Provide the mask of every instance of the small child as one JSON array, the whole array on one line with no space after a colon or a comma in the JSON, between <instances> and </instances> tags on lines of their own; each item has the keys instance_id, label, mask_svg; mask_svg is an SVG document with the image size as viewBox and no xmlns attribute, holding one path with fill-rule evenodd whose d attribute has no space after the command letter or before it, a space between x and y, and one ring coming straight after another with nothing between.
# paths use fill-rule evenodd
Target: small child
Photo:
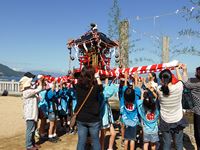
<instances>
[{"instance_id":1,"label":"small child","mask_svg":"<svg viewBox=\"0 0 200 150\"><path fill-rule=\"evenodd\" d=\"M109 86L108 83L108 78L106 78L105 81L105 83L103 87L103 93L102 97L100 110L101 110L102 125L101 132L101 136L100 141L101 145L101 149L104 150L104 146L105 134L108 129L110 133L109 144L108 149L106 150L111 150L113 149L113 145L115 140L116 133L113 124L114 124L114 120L110 104L109 105L108 99L114 95L118 91L118 87L116 86L112 83Z\"/></svg>"},{"instance_id":2,"label":"small child","mask_svg":"<svg viewBox=\"0 0 200 150\"><path fill-rule=\"evenodd\" d=\"M144 150L148 150L149 144L151 145L151 149L154 150L156 150L156 142L160 141L159 140L158 131L158 124L159 112L158 108L156 104L156 98L152 95L155 95L148 89L143 92L141 100L137 101L137 105L139 114L141 118L141 122L143 129L143 143L144 141L143 148Z\"/></svg>"},{"instance_id":3,"label":"small child","mask_svg":"<svg viewBox=\"0 0 200 150\"><path fill-rule=\"evenodd\" d=\"M122 118L124 122L125 126L125 132L124 139L125 137L124 149L127 150L128 148L128 143L130 140L130 150L134 150L135 147L136 135L137 126L139 122L138 115L137 106L136 104L137 102L140 98L141 93L140 88L133 86L137 85L135 81L135 85L132 86L134 87L128 87L127 84L127 78L128 76L126 71L125 76L125 85L122 90L122 94L125 96L122 96L122 105L120 109L122 114Z\"/></svg>"}]
</instances>

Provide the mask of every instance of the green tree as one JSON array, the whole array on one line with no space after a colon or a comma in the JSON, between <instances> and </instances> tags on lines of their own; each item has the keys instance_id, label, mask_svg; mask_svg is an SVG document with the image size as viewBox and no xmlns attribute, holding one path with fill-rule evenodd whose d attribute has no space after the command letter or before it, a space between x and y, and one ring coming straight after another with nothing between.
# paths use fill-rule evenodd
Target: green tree
<instances>
[{"instance_id":1,"label":"green tree","mask_svg":"<svg viewBox=\"0 0 200 150\"><path fill-rule=\"evenodd\" d=\"M200 24L200 9L195 9L195 7L190 8L186 6L183 6L182 11L183 9L183 13L184 12L182 17L187 21L185 22L193 21L197 23L198 24ZM197 48L193 46L189 46L183 47L177 46L172 52L172 57L177 56L181 54L192 55L200 56L200 50ZM199 31L195 29L189 28L185 28L187 29L182 29L182 30L178 32L179 36L183 36L182 37L186 36L192 38L190 37L196 38L200 38L200 31ZM200 1L198 0L190 0L191 3L198 8L200 7Z\"/></svg>"},{"instance_id":2,"label":"green tree","mask_svg":"<svg viewBox=\"0 0 200 150\"><path fill-rule=\"evenodd\" d=\"M118 0L113 0L113 4L110 10L109 15L110 21L109 19L108 30L108 34L109 38L113 39L117 39L118 41L119 37L119 27L121 12L119 7L119 3Z\"/></svg>"}]
</instances>

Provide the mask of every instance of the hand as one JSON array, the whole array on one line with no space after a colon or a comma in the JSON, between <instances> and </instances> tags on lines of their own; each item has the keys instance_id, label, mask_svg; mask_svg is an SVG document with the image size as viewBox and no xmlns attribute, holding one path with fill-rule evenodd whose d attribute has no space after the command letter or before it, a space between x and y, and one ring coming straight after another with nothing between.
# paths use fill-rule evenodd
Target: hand
<instances>
[{"instance_id":1,"label":"hand","mask_svg":"<svg viewBox=\"0 0 200 150\"><path fill-rule=\"evenodd\" d=\"M180 62L177 67L176 65L176 69L182 69L182 64Z\"/></svg>"},{"instance_id":2,"label":"hand","mask_svg":"<svg viewBox=\"0 0 200 150\"><path fill-rule=\"evenodd\" d=\"M99 70L95 73L94 77L95 75L95 78L100 78L99 74Z\"/></svg>"},{"instance_id":3,"label":"hand","mask_svg":"<svg viewBox=\"0 0 200 150\"><path fill-rule=\"evenodd\" d=\"M136 71L133 76L135 79L135 80L138 79L138 72Z\"/></svg>"},{"instance_id":4,"label":"hand","mask_svg":"<svg viewBox=\"0 0 200 150\"><path fill-rule=\"evenodd\" d=\"M186 64L182 64L181 66L183 70L187 70L187 65Z\"/></svg>"},{"instance_id":5,"label":"hand","mask_svg":"<svg viewBox=\"0 0 200 150\"><path fill-rule=\"evenodd\" d=\"M127 70L124 74L125 79L128 79L128 73Z\"/></svg>"}]
</instances>

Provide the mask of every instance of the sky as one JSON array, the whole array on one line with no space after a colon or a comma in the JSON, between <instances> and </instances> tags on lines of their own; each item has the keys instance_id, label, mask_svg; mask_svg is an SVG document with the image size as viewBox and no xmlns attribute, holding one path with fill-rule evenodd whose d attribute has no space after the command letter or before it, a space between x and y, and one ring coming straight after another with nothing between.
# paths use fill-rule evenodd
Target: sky
<instances>
[{"instance_id":1,"label":"sky","mask_svg":"<svg viewBox=\"0 0 200 150\"><path fill-rule=\"evenodd\" d=\"M69 52L66 46L68 39L77 39L87 31L89 30L90 23L93 22L97 24L100 31L106 34L108 33L108 25L110 8L112 7L112 0L84 0L61 0L57 1L53 0L1 0L0 3L0 63L4 64L16 70L23 71L38 70L60 72L66 72L69 68ZM161 61L159 57L154 54L159 41L163 35L170 36L170 48L176 45L187 46L196 46L199 50L199 39L195 39L194 37L179 37L178 32L182 29L191 27L196 30L199 30L200 25L193 21L186 22L181 13L175 13L175 11L179 10L184 6L190 7L195 6L187 0L125 0L119 0L119 5L121 12L121 20L125 19L129 20L131 37L130 41L134 41L136 39L140 39L139 41L134 43L136 48L144 48L143 52L132 53L130 58L135 58L143 56L153 59L155 63L159 63ZM199 56L180 55L173 58L170 58L170 60L176 59L188 65L189 71L193 71L199 64ZM152 62L146 62L136 63L132 62L131 66L149 65ZM78 65L77 62L72 62L70 68Z\"/></svg>"}]
</instances>

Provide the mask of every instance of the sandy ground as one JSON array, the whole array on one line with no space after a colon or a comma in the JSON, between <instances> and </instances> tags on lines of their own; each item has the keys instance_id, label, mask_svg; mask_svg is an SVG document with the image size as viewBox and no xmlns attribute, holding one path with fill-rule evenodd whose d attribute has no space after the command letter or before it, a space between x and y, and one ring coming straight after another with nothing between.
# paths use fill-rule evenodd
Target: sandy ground
<instances>
[{"instance_id":1,"label":"sandy ground","mask_svg":"<svg viewBox=\"0 0 200 150\"><path fill-rule=\"evenodd\" d=\"M25 127L25 126L23 118L23 105L21 97L16 97L4 96L6 97L1 96L0 99L0 116L1 120L0 127L0 137L1 139L7 137L11 137L16 136L20 134L24 133Z\"/></svg>"},{"instance_id":2,"label":"sandy ground","mask_svg":"<svg viewBox=\"0 0 200 150\"><path fill-rule=\"evenodd\" d=\"M21 98L19 97L13 97L9 96L5 97L0 96L0 116L1 120L0 127L0 150L24 150L25 148L25 123L23 119L23 103ZM60 134L61 141L57 143L50 143L47 141L43 143L41 143L41 150L74 150L76 149L77 139L77 133L76 135L72 135ZM191 141L184 138L184 149L189 150L195 150L195 146L194 142L191 142ZM119 150L123 149L120 144L120 138L118 128L115 130L118 132L114 146L113 150ZM141 150L141 144L137 146L136 150ZM108 135L105 140L108 141Z\"/></svg>"}]
</instances>

